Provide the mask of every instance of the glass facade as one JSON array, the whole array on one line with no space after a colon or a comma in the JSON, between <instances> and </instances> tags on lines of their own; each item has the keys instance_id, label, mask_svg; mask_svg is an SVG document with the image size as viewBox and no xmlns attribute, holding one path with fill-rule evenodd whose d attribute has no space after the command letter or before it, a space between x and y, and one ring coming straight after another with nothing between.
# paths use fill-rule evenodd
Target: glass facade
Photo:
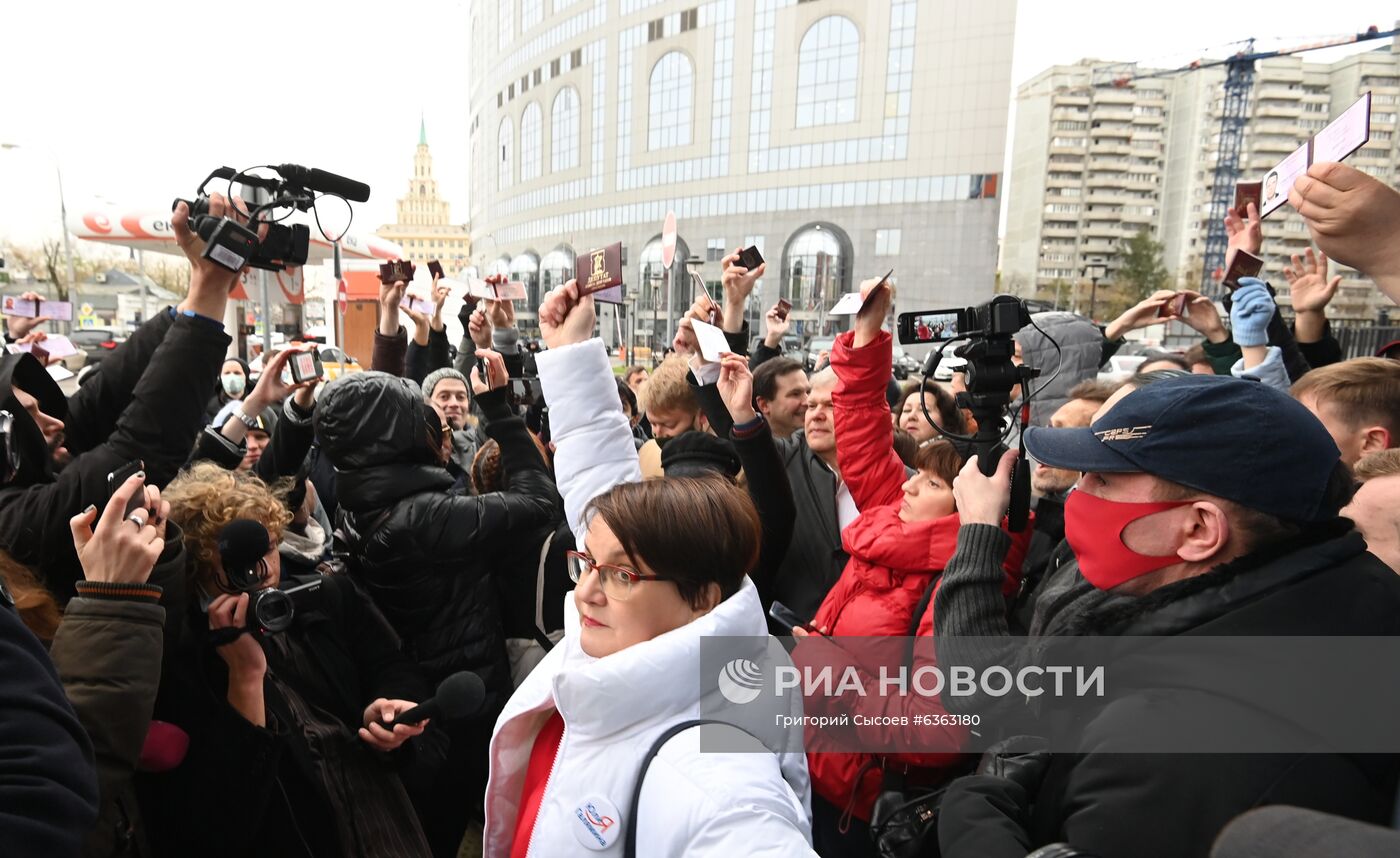
<instances>
[{"instance_id":1,"label":"glass facade","mask_svg":"<svg viewBox=\"0 0 1400 858\"><path fill-rule=\"evenodd\" d=\"M497 187L499 191L510 187L512 179L513 126L510 118L506 117L501 122L498 132L498 178Z\"/></svg>"},{"instance_id":2,"label":"glass facade","mask_svg":"<svg viewBox=\"0 0 1400 858\"><path fill-rule=\"evenodd\" d=\"M662 56L652 70L649 83L649 97L648 150L653 150L689 145L692 141L692 114L694 74L690 59L680 52L672 51Z\"/></svg>"},{"instance_id":3,"label":"glass facade","mask_svg":"<svg viewBox=\"0 0 1400 858\"><path fill-rule=\"evenodd\" d=\"M512 280L518 280L524 283L527 295L526 306L530 308L538 307L540 302L540 262L539 257L532 253L524 253L515 257L509 264L509 275Z\"/></svg>"},{"instance_id":4,"label":"glass facade","mask_svg":"<svg viewBox=\"0 0 1400 858\"><path fill-rule=\"evenodd\" d=\"M781 294L791 302L795 308L806 311L818 311L831 305L847 288L847 259L846 250L850 242L841 231L831 225L818 225L805 227L793 236L784 251Z\"/></svg>"},{"instance_id":5,"label":"glass facade","mask_svg":"<svg viewBox=\"0 0 1400 858\"><path fill-rule=\"evenodd\" d=\"M520 178L522 183L539 177L541 173L542 123L542 112L538 102L531 102L526 107L521 119L520 137Z\"/></svg>"},{"instance_id":6,"label":"glass facade","mask_svg":"<svg viewBox=\"0 0 1400 858\"><path fill-rule=\"evenodd\" d=\"M577 91L570 87L564 87L555 97L551 110L551 168L554 173L578 167L579 131L579 100Z\"/></svg>"},{"instance_id":7,"label":"glass facade","mask_svg":"<svg viewBox=\"0 0 1400 858\"><path fill-rule=\"evenodd\" d=\"M561 245L545 256L540 265L541 281L541 292L544 293L559 287L573 277L575 272L575 254L572 248L567 245Z\"/></svg>"},{"instance_id":8,"label":"glass facade","mask_svg":"<svg viewBox=\"0 0 1400 858\"><path fill-rule=\"evenodd\" d=\"M856 26L850 19L840 16L828 16L811 25L800 45L796 108L796 124L798 128L851 122L856 120L857 88L859 65L859 36Z\"/></svg>"}]
</instances>

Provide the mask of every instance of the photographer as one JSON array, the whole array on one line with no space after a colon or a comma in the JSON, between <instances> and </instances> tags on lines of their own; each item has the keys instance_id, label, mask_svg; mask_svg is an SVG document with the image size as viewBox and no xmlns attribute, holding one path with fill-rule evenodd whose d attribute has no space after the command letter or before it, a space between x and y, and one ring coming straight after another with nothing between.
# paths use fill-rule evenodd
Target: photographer
<instances>
[{"instance_id":1,"label":"photographer","mask_svg":"<svg viewBox=\"0 0 1400 858\"><path fill-rule=\"evenodd\" d=\"M218 418L200 434L193 459L213 461L228 469L251 471L270 484L281 478L297 476L314 441L315 378L299 383L284 381L282 376L290 360L297 354L308 352L315 346L305 346L281 351L270 358L253 391L237 405Z\"/></svg>"},{"instance_id":2,"label":"photographer","mask_svg":"<svg viewBox=\"0 0 1400 858\"><path fill-rule=\"evenodd\" d=\"M70 520L71 532L86 580L76 583L78 595L70 600L49 652L64 684L65 691L95 748L100 801L98 821L89 831L82 852L86 857L149 854L133 781L147 738L161 673L166 610L158 604L163 587L150 581L153 569L165 552L169 507L155 487L145 487L139 473L120 486L100 514L92 507ZM144 491L147 505L126 518L127 500ZM176 543L174 560L183 564L184 552ZM178 544L180 532L172 527Z\"/></svg>"},{"instance_id":3,"label":"photographer","mask_svg":"<svg viewBox=\"0 0 1400 858\"><path fill-rule=\"evenodd\" d=\"M134 460L143 460L149 484L159 486L169 481L186 461L193 440L203 426L210 379L217 377L229 340L221 323L229 291L239 276L202 256L203 242L189 230L187 207L182 201L171 218L176 239L193 267L189 293L177 308L157 314L104 360L100 375L66 401L56 383L30 355L8 355L0 359L0 407L13 415L12 439L20 462L17 471L0 489L0 544L20 562L37 569L46 585L61 603L71 598L81 570L66 523L76 512L107 499L106 475ZM210 214L244 220L241 209L230 208L222 196L210 197Z\"/></svg>"},{"instance_id":4,"label":"photographer","mask_svg":"<svg viewBox=\"0 0 1400 858\"><path fill-rule=\"evenodd\" d=\"M339 531L344 540L352 574L376 602L432 683L465 668L481 674L489 697L483 715L450 726L454 746L431 810L425 811L425 829L436 853L455 848L469 819L463 809L478 806L485 775L485 748L492 718L511 686L494 574L497 555L559 516L559 500L552 480L521 419L512 414L506 400L504 364L499 355L480 350L491 368L490 391L476 398L486 416L485 433L501 445L505 488L496 494L474 497L450 492L454 479L445 469L452 432L416 385L380 372L359 373L337 379L324 389L316 409L316 433L323 453L338 469Z\"/></svg>"},{"instance_id":5,"label":"photographer","mask_svg":"<svg viewBox=\"0 0 1400 858\"><path fill-rule=\"evenodd\" d=\"M167 774L147 776L144 807L158 854L243 856L270 849L287 855L426 856L428 851L404 787L379 755L393 750L401 771L417 765L416 753L431 758L441 750L406 741L423 732L425 724L381 726L429 695L422 675L400 651L392 630L364 594L345 576L314 576L319 588L295 600L291 626L276 635L249 629L252 604L260 592L303 581L282 581L277 542L291 517L283 498L253 476L200 462L172 482L165 492L173 520L182 526L191 559L191 603L187 612L188 634L165 675L155 714L190 734L185 762ZM224 543L229 525L238 520L256 523L266 530L268 550L261 559L249 563Z\"/></svg>"},{"instance_id":6,"label":"photographer","mask_svg":"<svg viewBox=\"0 0 1400 858\"><path fill-rule=\"evenodd\" d=\"M912 630L925 637L933 634L933 610L924 594L933 589L954 548L960 521L951 486L962 459L951 442L937 440L922 446L916 457L916 473L909 478L893 449L883 385L892 357L892 336L881 327L894 301L893 287L872 279L861 285L867 305L856 316L854 330L836 337L830 363L839 380L833 395L838 457L860 516L842 532L843 545L852 556L840 579L826 596L812 623L822 634L840 637L904 636ZM809 765L814 790L814 844L825 855L862 855L868 846L872 810L883 780L876 756L841 752L820 730L808 734ZM942 753L892 755L890 759L911 767L910 783L936 781L940 769L956 764L967 733L958 727L941 730ZM1031 531L1010 535L1013 546L1004 564L1003 592L1013 594Z\"/></svg>"},{"instance_id":7,"label":"photographer","mask_svg":"<svg viewBox=\"0 0 1400 858\"><path fill-rule=\"evenodd\" d=\"M1066 505L1066 534L1085 579L1101 591L1131 599L1081 617L1071 631L1081 635L1310 636L1393 635L1400 631L1400 579L1367 551L1363 540L1338 513L1351 494L1351 480L1327 431L1304 407L1263 384L1219 377L1190 375L1163 380L1124 396L1086 429L1030 429L1024 440L1030 455L1050 466L1084 473ZM1311 728L1274 707L1262 708L1185 671L1158 668L1145 686L1106 706L1076 708L1072 734L1060 739L1083 753L1054 755L1028 771L984 774L957 780L945 795L938 827L943 856L1024 856L1027 849L1060 840L1096 855L1174 856L1206 854L1220 829L1237 814L1256 806L1283 802L1380 821L1392 813L1397 769L1394 758L1332 753L1121 753L1138 737L1173 737L1197 724L1282 729L1301 747L1317 745ZM1159 691L1186 689L1177 707L1157 701ZM1257 443L1261 420L1273 427L1271 444ZM1007 474L1004 468L993 480L1005 499Z\"/></svg>"}]
</instances>

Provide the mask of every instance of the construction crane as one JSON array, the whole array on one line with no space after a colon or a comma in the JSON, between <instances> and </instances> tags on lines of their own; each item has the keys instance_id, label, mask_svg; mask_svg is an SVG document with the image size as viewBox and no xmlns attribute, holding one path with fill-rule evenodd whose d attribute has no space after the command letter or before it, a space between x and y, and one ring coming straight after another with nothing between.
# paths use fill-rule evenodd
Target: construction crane
<instances>
[{"instance_id":1,"label":"construction crane","mask_svg":"<svg viewBox=\"0 0 1400 858\"><path fill-rule=\"evenodd\" d=\"M1228 244L1224 221L1233 200L1235 187L1241 175L1239 160L1248 113L1248 101L1254 78L1255 63L1261 60L1326 48L1386 38L1400 34L1400 29L1381 31L1374 24L1364 32L1310 43L1286 49L1255 52L1253 37L1243 41L1244 49L1225 59L1193 62L1177 69L1116 77L1112 82L1115 87L1126 88L1138 80L1173 76L1224 65L1226 72L1218 154L1214 174L1200 291L1204 294L1217 295L1216 280L1223 267Z\"/></svg>"}]
</instances>

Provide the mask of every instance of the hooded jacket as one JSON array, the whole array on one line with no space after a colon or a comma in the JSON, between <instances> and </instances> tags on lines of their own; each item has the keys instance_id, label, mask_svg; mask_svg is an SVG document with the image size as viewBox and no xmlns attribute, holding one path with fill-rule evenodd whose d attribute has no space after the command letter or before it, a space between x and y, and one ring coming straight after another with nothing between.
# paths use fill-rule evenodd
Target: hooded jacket
<instances>
[{"instance_id":1,"label":"hooded jacket","mask_svg":"<svg viewBox=\"0 0 1400 858\"><path fill-rule=\"evenodd\" d=\"M102 372L66 401L55 382L31 355L0 356L0 407L14 415L13 438L21 464L15 479L0 489L0 545L18 561L36 569L48 588L62 604L74 595L73 584L83 576L67 521L90 504L102 505L108 497L107 475L133 460L143 460L148 485L165 486L184 464L202 425L209 380L216 374L230 340L213 321L160 311L104 360ZM41 431L13 394L16 384L37 399L43 413L65 420L64 445L74 458L57 475Z\"/></svg>"},{"instance_id":2,"label":"hooded jacket","mask_svg":"<svg viewBox=\"0 0 1400 858\"><path fill-rule=\"evenodd\" d=\"M1015 335L1022 346L1024 364L1041 370L1032 404L1031 424L1037 426L1048 426L1051 415L1069 400L1069 391L1080 382L1096 378L1103 354L1103 336L1099 328L1083 317L1068 311L1039 312L1033 316L1036 327L1026 327Z\"/></svg>"},{"instance_id":3,"label":"hooded jacket","mask_svg":"<svg viewBox=\"0 0 1400 858\"><path fill-rule=\"evenodd\" d=\"M1330 753L1191 754L1181 753L1131 754L1112 751L1130 737L1170 736L1183 725L1267 723L1276 730L1287 713L1266 714L1232 692L1179 675L1157 677L1163 687L1179 690L1169 707L1154 698L1156 688L1146 687L1099 710L1074 712L1082 754L1054 754L1034 796L1008 779L982 776L958 780L945 795L938 832L945 858L1019 858L1038 846L1058 841L1103 858L1207 855L1218 832L1234 817L1259 805L1290 804L1376 822L1388 821L1393 810L1398 761L1389 756ZM1363 539L1340 519L1197 576L1083 616L1069 633L1082 635L1303 636L1392 636L1400 632L1400 578L1367 550ZM1300 736L1313 735L1304 724L1297 725Z\"/></svg>"},{"instance_id":4,"label":"hooded jacket","mask_svg":"<svg viewBox=\"0 0 1400 858\"><path fill-rule=\"evenodd\" d=\"M707 614L686 625L603 658L593 658L580 649L578 609L566 607L566 635L523 682L499 717L491 743L483 854L489 858L510 856L528 759L540 729L556 709L564 721L564 732L539 808L529 846L530 857L581 855L600 848L583 823L587 810L611 821L601 834L614 856L628 826L637 825L637 855L653 858L810 855L809 794L805 761L801 753L700 753L699 729L682 732L665 744L647 772L637 819L626 818L641 761L657 737L674 723L701 717L700 689L695 680L701 668L702 636L766 636L766 625L755 587L746 578L740 590Z\"/></svg>"},{"instance_id":5,"label":"hooded jacket","mask_svg":"<svg viewBox=\"0 0 1400 858\"><path fill-rule=\"evenodd\" d=\"M957 513L928 521L904 522L900 516L906 470L892 447L892 434L884 392L884 379L892 358L892 335L883 331L872 343L854 349L852 331L837 336L830 361L840 381L832 395L839 464L861 515L842 532L843 549L851 556L846 568L817 611L813 623L835 637L906 636L925 591L934 586L955 549L960 522ZM867 821L881 784L881 772L869 764L877 758L866 753L836 753L820 731L809 733L809 761L814 791L837 807L850 807L856 816ZM950 766L960 759L957 749L966 739L963 729L947 728L942 743L950 749L947 753L886 755L920 767ZM1032 533L1029 528L1017 535L1005 564L1004 596L1011 596L1018 586L1021 564ZM931 597L918 623L918 636L933 635L933 602Z\"/></svg>"},{"instance_id":6,"label":"hooded jacket","mask_svg":"<svg viewBox=\"0 0 1400 858\"><path fill-rule=\"evenodd\" d=\"M503 389L478 397L487 416L486 433L500 444L505 489L488 495L466 496L449 492L453 479L438 459L440 425L437 412L423 400L420 388L405 380L375 371L338 378L325 389L316 409L316 431L322 450L337 468L338 528L351 551L350 569L401 636L408 656L425 667L432 683L463 669L477 670L492 693L503 694L510 686L499 604L491 575L499 555L524 535L556 519L560 502L553 482L521 420L510 412Z\"/></svg>"}]
</instances>

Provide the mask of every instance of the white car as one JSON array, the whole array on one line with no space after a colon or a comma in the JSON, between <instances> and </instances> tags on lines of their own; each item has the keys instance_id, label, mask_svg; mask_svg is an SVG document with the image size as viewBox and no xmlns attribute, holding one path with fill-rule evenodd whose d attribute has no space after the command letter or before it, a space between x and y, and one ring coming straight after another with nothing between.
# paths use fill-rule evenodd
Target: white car
<instances>
[{"instance_id":1,"label":"white car","mask_svg":"<svg viewBox=\"0 0 1400 858\"><path fill-rule=\"evenodd\" d=\"M1098 381L1111 382L1122 382L1131 377L1146 360L1146 355L1114 355L1106 366L1101 369L1097 376Z\"/></svg>"}]
</instances>

